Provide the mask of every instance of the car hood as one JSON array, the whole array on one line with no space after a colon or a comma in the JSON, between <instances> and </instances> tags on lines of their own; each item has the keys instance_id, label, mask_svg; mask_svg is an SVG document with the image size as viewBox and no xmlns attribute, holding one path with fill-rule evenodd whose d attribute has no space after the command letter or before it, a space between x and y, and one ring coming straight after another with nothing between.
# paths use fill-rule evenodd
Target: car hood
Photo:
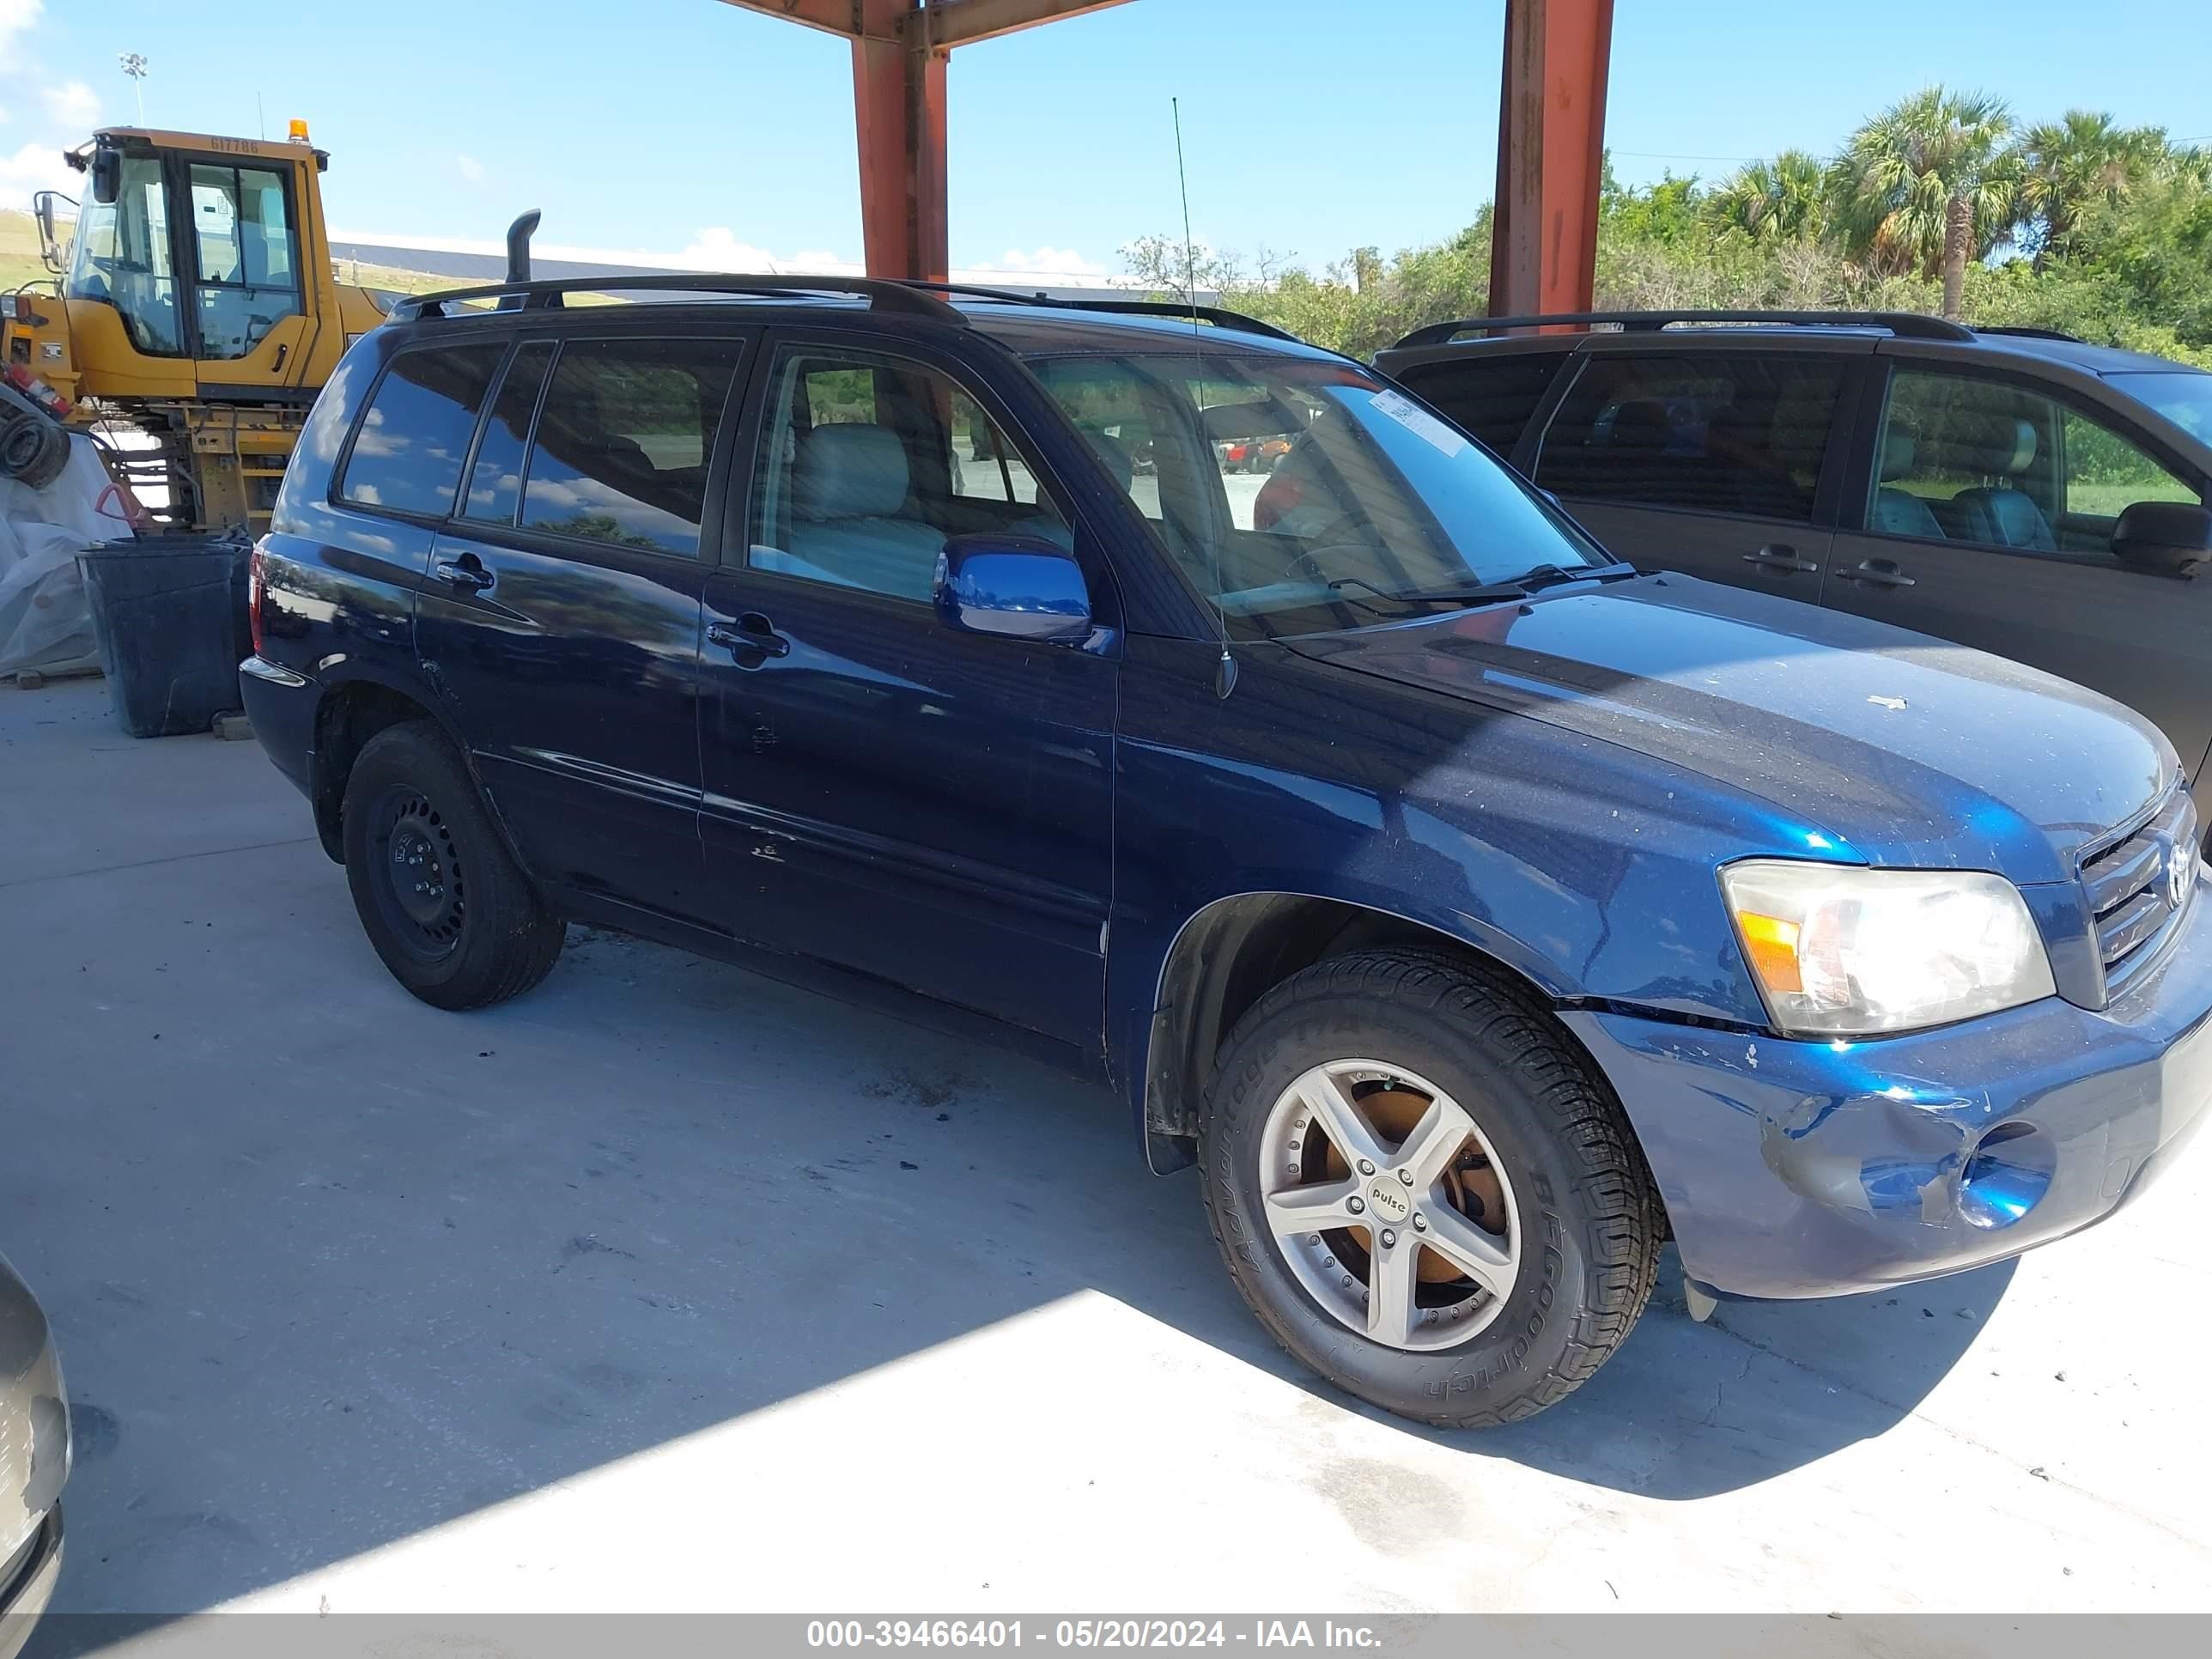
<instances>
[{"instance_id":1,"label":"car hood","mask_svg":"<svg viewBox=\"0 0 2212 1659\"><path fill-rule=\"evenodd\" d=\"M2100 695L2014 663L1917 634L1759 593L1670 574L1548 590L1529 601L1291 642L1304 655L1407 686L1498 706L1757 796L1789 816L1778 830L1787 845L1821 847L1877 865L1993 869L2022 883L2073 879L2080 849L2140 810L2179 774L2172 747L2150 723Z\"/></svg>"}]
</instances>

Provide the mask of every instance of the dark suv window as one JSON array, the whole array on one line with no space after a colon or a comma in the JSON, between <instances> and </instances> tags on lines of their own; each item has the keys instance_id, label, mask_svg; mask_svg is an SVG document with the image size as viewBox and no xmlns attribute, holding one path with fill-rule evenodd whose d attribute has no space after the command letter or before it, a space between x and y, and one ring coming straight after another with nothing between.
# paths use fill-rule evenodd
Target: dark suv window
<instances>
[{"instance_id":1,"label":"dark suv window","mask_svg":"<svg viewBox=\"0 0 2212 1659\"><path fill-rule=\"evenodd\" d=\"M1547 351L1473 356L1410 368L1400 378L1502 456L1510 456L1527 425L1569 357L1565 352Z\"/></svg>"},{"instance_id":2,"label":"dark suv window","mask_svg":"<svg viewBox=\"0 0 2212 1659\"><path fill-rule=\"evenodd\" d=\"M523 485L520 522L527 528L641 549L690 556L697 554L708 468L740 352L735 341L623 339L571 342L562 346L534 434Z\"/></svg>"},{"instance_id":3,"label":"dark suv window","mask_svg":"<svg viewBox=\"0 0 2212 1659\"><path fill-rule=\"evenodd\" d=\"M1589 360L1549 423L1534 469L1537 481L1559 495L1799 521L1808 520L1846 367L1842 359L1715 352L1692 356L1598 355Z\"/></svg>"},{"instance_id":4,"label":"dark suv window","mask_svg":"<svg viewBox=\"0 0 2212 1659\"><path fill-rule=\"evenodd\" d=\"M422 348L397 353L373 393L345 463L339 489L340 499L359 505L439 517L451 514L479 410L505 347L503 342L459 347Z\"/></svg>"},{"instance_id":5,"label":"dark suv window","mask_svg":"<svg viewBox=\"0 0 2212 1659\"><path fill-rule=\"evenodd\" d=\"M477 449L461 513L467 519L511 525L520 497L522 471L531 426L555 350L554 342L541 340L526 343L517 349L502 380Z\"/></svg>"}]
</instances>

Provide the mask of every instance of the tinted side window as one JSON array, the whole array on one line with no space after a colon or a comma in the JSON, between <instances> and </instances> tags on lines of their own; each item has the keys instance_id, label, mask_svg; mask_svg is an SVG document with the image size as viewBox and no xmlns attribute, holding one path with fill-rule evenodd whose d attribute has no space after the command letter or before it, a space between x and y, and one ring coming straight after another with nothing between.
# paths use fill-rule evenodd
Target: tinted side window
<instances>
[{"instance_id":1,"label":"tinted side window","mask_svg":"<svg viewBox=\"0 0 2212 1659\"><path fill-rule=\"evenodd\" d=\"M2026 554L2110 556L2112 533L2123 508L2138 501L2194 501L2197 493L2126 436L2028 386L1942 370L1899 369L1891 380L1880 440L1880 464L1869 507L1869 528L1883 532L1961 542Z\"/></svg>"},{"instance_id":2,"label":"tinted side window","mask_svg":"<svg viewBox=\"0 0 2212 1659\"><path fill-rule=\"evenodd\" d=\"M1589 359L1549 423L1534 469L1538 483L1562 495L1800 521L1808 521L1846 368L1844 360L1734 352L1692 356L1597 356Z\"/></svg>"},{"instance_id":3,"label":"tinted side window","mask_svg":"<svg viewBox=\"0 0 2212 1659\"><path fill-rule=\"evenodd\" d=\"M1500 354L1413 366L1398 377L1502 456L1510 456L1523 430L1569 356L1564 352Z\"/></svg>"},{"instance_id":4,"label":"tinted side window","mask_svg":"<svg viewBox=\"0 0 2212 1659\"><path fill-rule=\"evenodd\" d=\"M553 356L553 342L538 340L520 346L508 365L478 447L461 516L489 522L512 523L520 495L522 471L531 422Z\"/></svg>"},{"instance_id":5,"label":"tinted side window","mask_svg":"<svg viewBox=\"0 0 2212 1659\"><path fill-rule=\"evenodd\" d=\"M504 347L504 342L465 346L416 348L396 354L374 392L343 471L339 496L356 504L434 516L451 514L478 412Z\"/></svg>"},{"instance_id":6,"label":"tinted side window","mask_svg":"<svg viewBox=\"0 0 2212 1659\"><path fill-rule=\"evenodd\" d=\"M526 527L629 547L690 556L697 554L708 468L741 349L735 341L605 340L569 342L561 349L528 456L520 522Z\"/></svg>"}]
</instances>

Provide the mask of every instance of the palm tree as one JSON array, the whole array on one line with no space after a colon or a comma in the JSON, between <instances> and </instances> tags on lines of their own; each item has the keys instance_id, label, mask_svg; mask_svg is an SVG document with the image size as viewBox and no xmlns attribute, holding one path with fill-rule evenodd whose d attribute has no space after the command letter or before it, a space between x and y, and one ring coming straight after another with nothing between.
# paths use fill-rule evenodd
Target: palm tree
<instances>
[{"instance_id":1,"label":"palm tree","mask_svg":"<svg viewBox=\"0 0 2212 1659\"><path fill-rule=\"evenodd\" d=\"M1756 241L1814 240L1824 234L1827 216L1827 181L1822 162L1804 150L1787 149L1771 160L1753 161L1718 185L1708 197L1709 210L1722 228L1735 228Z\"/></svg>"},{"instance_id":2,"label":"palm tree","mask_svg":"<svg viewBox=\"0 0 2212 1659\"><path fill-rule=\"evenodd\" d=\"M2122 128L2107 113L2074 109L2060 121L2032 126L2021 138L2021 170L2019 202L2037 270L2041 269L2048 254L2063 249L2085 209L2099 202L2116 202L2124 198L2141 179L2166 162L2169 150L2163 131L2153 128Z\"/></svg>"},{"instance_id":3,"label":"palm tree","mask_svg":"<svg viewBox=\"0 0 2212 1659\"><path fill-rule=\"evenodd\" d=\"M2010 143L2014 124L2003 101L1982 94L1953 94L1934 85L1901 100L1857 129L1832 170L1832 183L1843 206L1846 239L1851 251L1876 272L1895 274L1915 268L1942 281L1944 316L1959 317L1966 264L2003 240L2017 216L2020 155Z\"/></svg>"}]
</instances>

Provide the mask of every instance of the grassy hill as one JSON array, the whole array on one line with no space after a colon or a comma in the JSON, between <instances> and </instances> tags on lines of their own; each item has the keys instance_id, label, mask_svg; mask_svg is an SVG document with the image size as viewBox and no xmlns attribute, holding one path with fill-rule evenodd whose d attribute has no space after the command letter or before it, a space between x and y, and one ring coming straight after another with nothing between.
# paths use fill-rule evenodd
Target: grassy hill
<instances>
[{"instance_id":1,"label":"grassy hill","mask_svg":"<svg viewBox=\"0 0 2212 1659\"><path fill-rule=\"evenodd\" d=\"M47 280L51 276L40 260L39 239L35 222L28 211L0 209L0 293L11 291L27 282ZM457 286L455 278L343 260L337 262L338 281L348 283L414 293Z\"/></svg>"}]
</instances>

